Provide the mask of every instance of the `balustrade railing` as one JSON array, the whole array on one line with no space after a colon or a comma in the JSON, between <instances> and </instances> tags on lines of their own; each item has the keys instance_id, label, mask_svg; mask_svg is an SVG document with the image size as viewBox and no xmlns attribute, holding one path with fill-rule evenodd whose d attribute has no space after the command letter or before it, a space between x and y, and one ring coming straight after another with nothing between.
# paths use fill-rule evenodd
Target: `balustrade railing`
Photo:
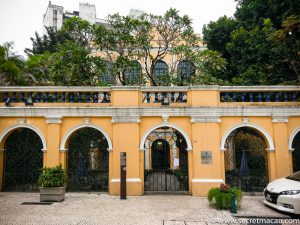
<instances>
[{"instance_id":1,"label":"balustrade railing","mask_svg":"<svg viewBox=\"0 0 300 225\"><path fill-rule=\"evenodd\" d=\"M260 87L245 88L245 90L239 87L221 87L220 94L220 102L300 102L300 91L299 87L281 87L271 86L269 87L264 87L260 88Z\"/></svg>"},{"instance_id":2,"label":"balustrade railing","mask_svg":"<svg viewBox=\"0 0 300 225\"><path fill-rule=\"evenodd\" d=\"M82 90L74 88L68 90L67 88L62 88L61 90L53 91L45 88L41 88L38 90L33 87L31 91L29 88L24 90L9 90L0 92L0 102L8 102L6 101L13 102L19 103L17 102L24 102L25 104L30 102L35 103L111 103L110 96L110 91L102 91L94 90L90 91Z\"/></svg>"},{"instance_id":3,"label":"balustrade railing","mask_svg":"<svg viewBox=\"0 0 300 225\"><path fill-rule=\"evenodd\" d=\"M186 103L187 101L187 92L143 92L142 97L142 102L145 103L160 103L162 104L167 103L165 104L174 103Z\"/></svg>"},{"instance_id":4,"label":"balustrade railing","mask_svg":"<svg viewBox=\"0 0 300 225\"><path fill-rule=\"evenodd\" d=\"M112 94L121 91L135 91L140 93L141 99L139 99L139 104L153 106L166 105L185 106L189 103L192 107L193 102L211 101L213 105L220 103L248 103L268 102L272 103L281 102L296 102L296 103L300 102L300 86L251 86L247 87L235 86L202 86L180 87L53 87L36 87L0 87L0 103L15 103L52 103L111 103ZM127 94L122 95L125 101ZM211 95L211 92L215 92L215 95ZM195 100L187 98L199 98ZM208 96L209 99L204 99Z\"/></svg>"}]
</instances>

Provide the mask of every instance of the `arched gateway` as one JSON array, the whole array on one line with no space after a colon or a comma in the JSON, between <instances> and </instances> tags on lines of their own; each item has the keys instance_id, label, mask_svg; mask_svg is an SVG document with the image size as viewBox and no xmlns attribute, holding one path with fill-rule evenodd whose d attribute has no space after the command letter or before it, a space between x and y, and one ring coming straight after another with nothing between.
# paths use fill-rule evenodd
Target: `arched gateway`
<instances>
[{"instance_id":1,"label":"arched gateway","mask_svg":"<svg viewBox=\"0 0 300 225\"><path fill-rule=\"evenodd\" d=\"M144 141L143 148L145 151L145 168L144 191L159 192L164 192L189 191L188 183L188 154L187 150L188 145L186 140L182 133L180 132L172 126L163 125L148 130L146 138L141 141Z\"/></svg>"}]
</instances>

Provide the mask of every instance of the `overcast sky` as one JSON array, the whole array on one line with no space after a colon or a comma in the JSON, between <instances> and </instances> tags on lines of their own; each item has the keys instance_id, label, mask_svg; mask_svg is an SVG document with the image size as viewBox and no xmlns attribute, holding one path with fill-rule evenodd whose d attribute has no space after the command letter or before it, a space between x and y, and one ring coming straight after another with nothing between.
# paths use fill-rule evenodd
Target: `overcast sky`
<instances>
[{"instance_id":1,"label":"overcast sky","mask_svg":"<svg viewBox=\"0 0 300 225\"><path fill-rule=\"evenodd\" d=\"M197 33L201 33L203 25L216 20L222 15L232 16L235 11L236 3L234 0L104 0L91 0L87 1L73 0L51 0L52 4L64 6L64 10L79 11L79 2L88 2L96 5L97 14L97 18L105 18L108 14L112 14L118 12L122 15L128 15L130 8L139 9L150 13L162 15L167 10L172 7L180 11L181 15L186 14L193 19L193 27ZM45 13L49 0L0 0L0 44L10 41L14 41L15 45L14 50L20 54L25 55L24 51L25 47L31 47L30 37L34 36L35 31L42 35L42 30L43 14Z\"/></svg>"}]
</instances>

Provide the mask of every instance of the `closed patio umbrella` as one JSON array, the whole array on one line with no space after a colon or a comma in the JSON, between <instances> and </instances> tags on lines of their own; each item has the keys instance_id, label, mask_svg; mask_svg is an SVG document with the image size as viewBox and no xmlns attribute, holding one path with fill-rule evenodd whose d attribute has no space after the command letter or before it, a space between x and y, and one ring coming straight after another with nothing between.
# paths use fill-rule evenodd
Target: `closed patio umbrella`
<instances>
[{"instance_id":1,"label":"closed patio umbrella","mask_svg":"<svg viewBox=\"0 0 300 225\"><path fill-rule=\"evenodd\" d=\"M245 152L244 150L242 156L241 160L240 171L241 176L249 176L250 174L248 163L247 157L245 153Z\"/></svg>"}]
</instances>

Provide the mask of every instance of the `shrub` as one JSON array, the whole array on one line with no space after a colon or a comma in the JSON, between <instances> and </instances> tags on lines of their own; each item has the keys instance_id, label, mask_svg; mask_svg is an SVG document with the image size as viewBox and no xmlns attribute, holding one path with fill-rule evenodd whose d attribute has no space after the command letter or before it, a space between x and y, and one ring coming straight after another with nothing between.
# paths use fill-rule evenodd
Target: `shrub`
<instances>
[{"instance_id":1,"label":"shrub","mask_svg":"<svg viewBox=\"0 0 300 225\"><path fill-rule=\"evenodd\" d=\"M232 188L223 184L221 184L220 188L213 188L209 190L208 195L208 201L217 209L230 209L231 205L231 193L233 190L235 197L235 203L238 208L240 206L243 195L242 191L239 189L235 187Z\"/></svg>"},{"instance_id":2,"label":"shrub","mask_svg":"<svg viewBox=\"0 0 300 225\"><path fill-rule=\"evenodd\" d=\"M38 180L39 186L42 187L63 187L66 182L66 177L67 179L66 173L62 168L62 166L60 165L55 166L57 167L47 168L43 168Z\"/></svg>"}]
</instances>

